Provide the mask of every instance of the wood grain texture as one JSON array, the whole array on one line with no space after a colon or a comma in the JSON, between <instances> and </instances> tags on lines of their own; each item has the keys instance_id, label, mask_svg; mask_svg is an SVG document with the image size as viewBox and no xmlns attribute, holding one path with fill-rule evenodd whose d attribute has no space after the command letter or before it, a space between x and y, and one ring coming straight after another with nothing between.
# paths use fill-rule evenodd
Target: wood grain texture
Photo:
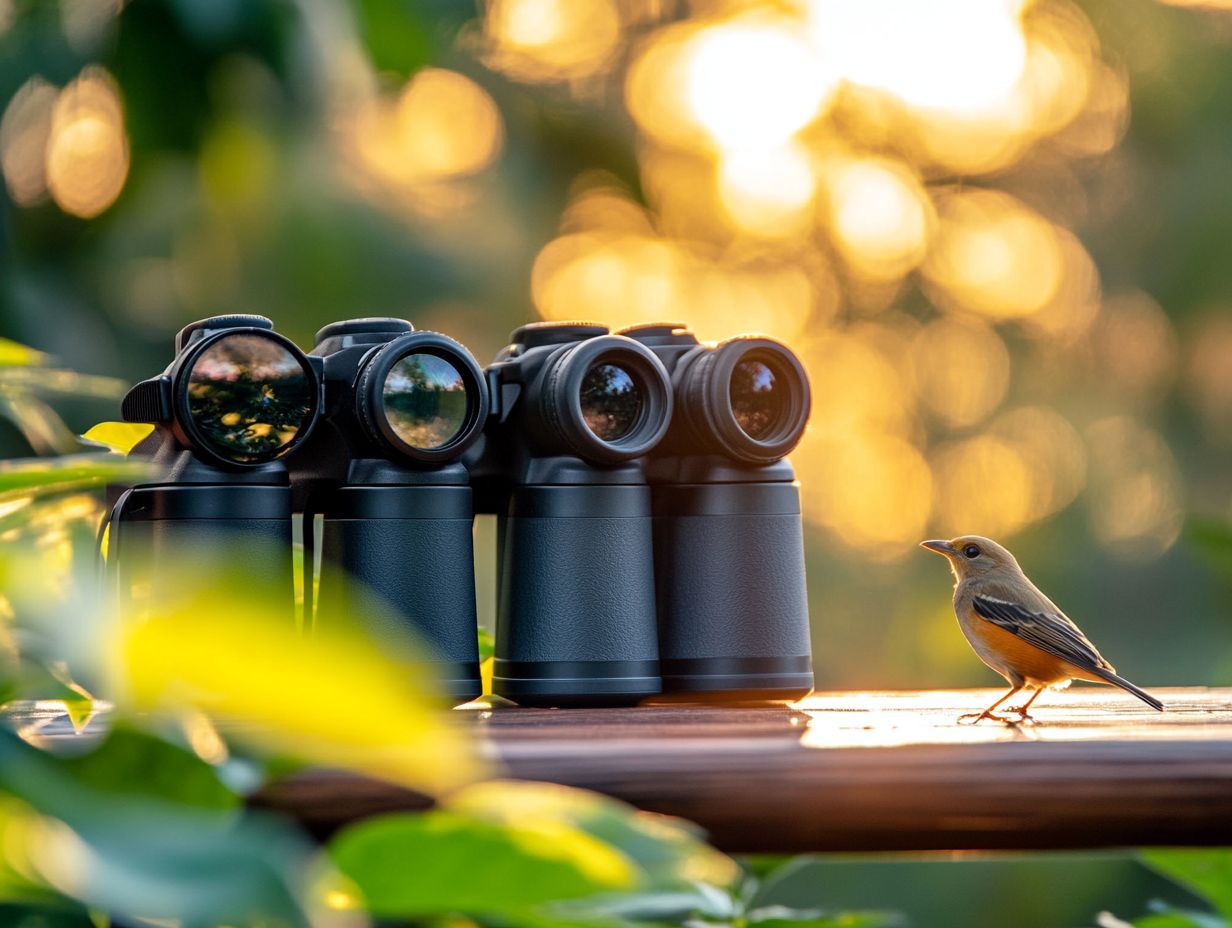
<instances>
[{"instance_id":1,"label":"wood grain texture","mask_svg":"<svg viewBox=\"0 0 1232 928\"><path fill-rule=\"evenodd\" d=\"M1158 714L1127 695L1107 689L1080 688L1039 698L1034 726L955 725L957 715L981 709L1001 692L992 690L819 694L791 707L698 707L669 705L587 710L459 709L459 717L506 776L556 782L600 791L648 810L682 816L703 825L717 846L734 852L878 851L1097 848L1152 845L1232 845L1232 689L1155 689L1169 710ZM320 833L376 812L425 807L423 798L377 782L334 771L307 772L267 789L256 802L289 813Z\"/></svg>"}]
</instances>

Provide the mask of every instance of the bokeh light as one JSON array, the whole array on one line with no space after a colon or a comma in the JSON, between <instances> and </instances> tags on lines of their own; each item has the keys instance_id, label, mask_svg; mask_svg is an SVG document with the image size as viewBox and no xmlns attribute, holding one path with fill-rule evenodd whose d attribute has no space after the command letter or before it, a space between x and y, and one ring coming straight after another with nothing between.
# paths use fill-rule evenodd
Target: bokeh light
<instances>
[{"instance_id":1,"label":"bokeh light","mask_svg":"<svg viewBox=\"0 0 1232 928\"><path fill-rule=\"evenodd\" d=\"M606 69L618 48L622 25L620 12L613 0L493 0L488 4L483 21L484 33L490 44L486 57L487 64L512 78L529 83L549 83L585 77Z\"/></svg>"},{"instance_id":2,"label":"bokeh light","mask_svg":"<svg viewBox=\"0 0 1232 928\"><path fill-rule=\"evenodd\" d=\"M891 279L903 276L924 258L934 220L932 205L917 177L904 166L885 159L867 159L836 160L827 164L824 173L829 211L829 221L836 249L847 265L859 276L875 279Z\"/></svg>"},{"instance_id":3,"label":"bokeh light","mask_svg":"<svg viewBox=\"0 0 1232 928\"><path fill-rule=\"evenodd\" d=\"M402 201L428 212L444 212L464 202L459 189L448 184L475 174L490 166L501 152L504 134L503 120L491 96L474 81L457 72L438 68L423 68L393 98L377 94L363 101L355 111L341 116L340 127L345 146L361 167L365 178L376 183L377 196L401 195Z\"/></svg>"},{"instance_id":4,"label":"bokeh light","mask_svg":"<svg viewBox=\"0 0 1232 928\"><path fill-rule=\"evenodd\" d=\"M37 74L28 80L9 101L0 124L0 162L9 194L17 205L27 207L38 204L47 197L46 166L46 149L52 121L52 113L57 97L57 90Z\"/></svg>"},{"instance_id":5,"label":"bokeh light","mask_svg":"<svg viewBox=\"0 0 1232 928\"><path fill-rule=\"evenodd\" d=\"M1092 423L1086 431L1091 469L1091 478L1086 496L1091 528L1094 535L1114 555L1130 560L1148 560L1165 552L1177 541L1183 521L1180 474L1174 457L1161 435L1128 416L1113 416Z\"/></svg>"},{"instance_id":6,"label":"bokeh light","mask_svg":"<svg viewBox=\"0 0 1232 928\"><path fill-rule=\"evenodd\" d=\"M934 0L925 4L906 0L816 0L809 4L810 26L821 56L834 63L835 70L853 84L884 90L910 106L947 111L976 111L995 105L1014 87L1024 71L1027 49L1020 21L1024 0Z\"/></svg>"},{"instance_id":7,"label":"bokeh light","mask_svg":"<svg viewBox=\"0 0 1232 928\"><path fill-rule=\"evenodd\" d=\"M46 172L47 186L54 200L64 211L83 218L92 218L107 209L120 194L128 173L130 156L118 88L113 78L102 68L88 67L61 92L54 107L46 151Z\"/></svg>"},{"instance_id":8,"label":"bokeh light","mask_svg":"<svg viewBox=\"0 0 1232 928\"><path fill-rule=\"evenodd\" d=\"M1011 371L1010 356L1005 344L991 327L976 321L963 321L942 317L931 322L917 333L912 343L910 358L915 387L924 406L950 428L962 428L977 424L999 407L1007 391Z\"/></svg>"}]
</instances>

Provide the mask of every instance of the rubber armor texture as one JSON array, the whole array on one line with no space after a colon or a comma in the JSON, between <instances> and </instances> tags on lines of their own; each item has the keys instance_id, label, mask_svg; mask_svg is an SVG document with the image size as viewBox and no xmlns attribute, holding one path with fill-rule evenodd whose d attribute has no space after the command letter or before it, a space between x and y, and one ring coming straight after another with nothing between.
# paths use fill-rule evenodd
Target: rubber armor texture
<instances>
[{"instance_id":1,"label":"rubber armor texture","mask_svg":"<svg viewBox=\"0 0 1232 928\"><path fill-rule=\"evenodd\" d=\"M754 515L658 516L654 522L661 659L793 657L811 654L801 518L798 514Z\"/></svg>"},{"instance_id":2,"label":"rubber armor texture","mask_svg":"<svg viewBox=\"0 0 1232 928\"><path fill-rule=\"evenodd\" d=\"M369 629L378 640L400 641L408 627L433 649L437 659L460 663L478 662L475 584L474 578L472 524L469 519L388 519L358 520L325 518L323 529L322 562L343 568L324 574L321 583L321 616L328 616L331 609L346 607L351 595L351 584L357 580L381 597L389 608L388 614L377 620L380 611L361 610L370 619ZM390 627L390 616L399 627Z\"/></svg>"},{"instance_id":3,"label":"rubber armor texture","mask_svg":"<svg viewBox=\"0 0 1232 928\"><path fill-rule=\"evenodd\" d=\"M496 649L497 658L512 661L629 661L658 659L654 590L651 518L640 516L625 518L563 518L509 517L506 526Z\"/></svg>"},{"instance_id":4,"label":"rubber armor texture","mask_svg":"<svg viewBox=\"0 0 1232 928\"><path fill-rule=\"evenodd\" d=\"M121 518L111 529L118 532L117 565L122 589L147 588L151 603L174 601L183 595L183 576L192 572L212 569L209 564L202 564L198 555L218 553L230 572L226 579L229 584L273 596L285 597L288 621L294 617L294 591L291 524L289 514L286 519L239 519L127 521Z\"/></svg>"}]
</instances>

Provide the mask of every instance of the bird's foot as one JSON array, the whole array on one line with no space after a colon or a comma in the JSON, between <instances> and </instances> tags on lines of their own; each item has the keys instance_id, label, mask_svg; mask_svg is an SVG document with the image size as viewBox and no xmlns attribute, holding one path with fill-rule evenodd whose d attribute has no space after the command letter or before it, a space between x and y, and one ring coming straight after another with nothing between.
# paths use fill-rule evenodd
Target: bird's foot
<instances>
[{"instance_id":1,"label":"bird's foot","mask_svg":"<svg viewBox=\"0 0 1232 928\"><path fill-rule=\"evenodd\" d=\"M974 725L985 719L987 719L1011 725L1017 724L1017 720L1014 720L1002 715L998 715L986 710L980 713L970 713L959 716L957 723L964 724L964 720L969 719L974 719L969 724Z\"/></svg>"},{"instance_id":2,"label":"bird's foot","mask_svg":"<svg viewBox=\"0 0 1232 928\"><path fill-rule=\"evenodd\" d=\"M1018 721L1022 723L1036 724L1036 719L1028 713L1026 704L1025 706L1009 707L1006 711L1017 714L1019 718Z\"/></svg>"}]
</instances>

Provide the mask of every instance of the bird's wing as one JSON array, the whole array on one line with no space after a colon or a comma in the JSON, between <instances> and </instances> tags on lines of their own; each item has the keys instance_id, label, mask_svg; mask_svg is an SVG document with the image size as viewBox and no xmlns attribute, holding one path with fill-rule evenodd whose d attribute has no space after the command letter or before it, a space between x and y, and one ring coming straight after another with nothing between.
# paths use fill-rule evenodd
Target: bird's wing
<instances>
[{"instance_id":1,"label":"bird's wing","mask_svg":"<svg viewBox=\"0 0 1232 928\"><path fill-rule=\"evenodd\" d=\"M1033 611L1016 603L986 595L978 595L973 598L973 607L979 616L1038 648L1080 668L1112 670L1111 666L1102 657L1092 644L1063 613L1047 611Z\"/></svg>"}]
</instances>

